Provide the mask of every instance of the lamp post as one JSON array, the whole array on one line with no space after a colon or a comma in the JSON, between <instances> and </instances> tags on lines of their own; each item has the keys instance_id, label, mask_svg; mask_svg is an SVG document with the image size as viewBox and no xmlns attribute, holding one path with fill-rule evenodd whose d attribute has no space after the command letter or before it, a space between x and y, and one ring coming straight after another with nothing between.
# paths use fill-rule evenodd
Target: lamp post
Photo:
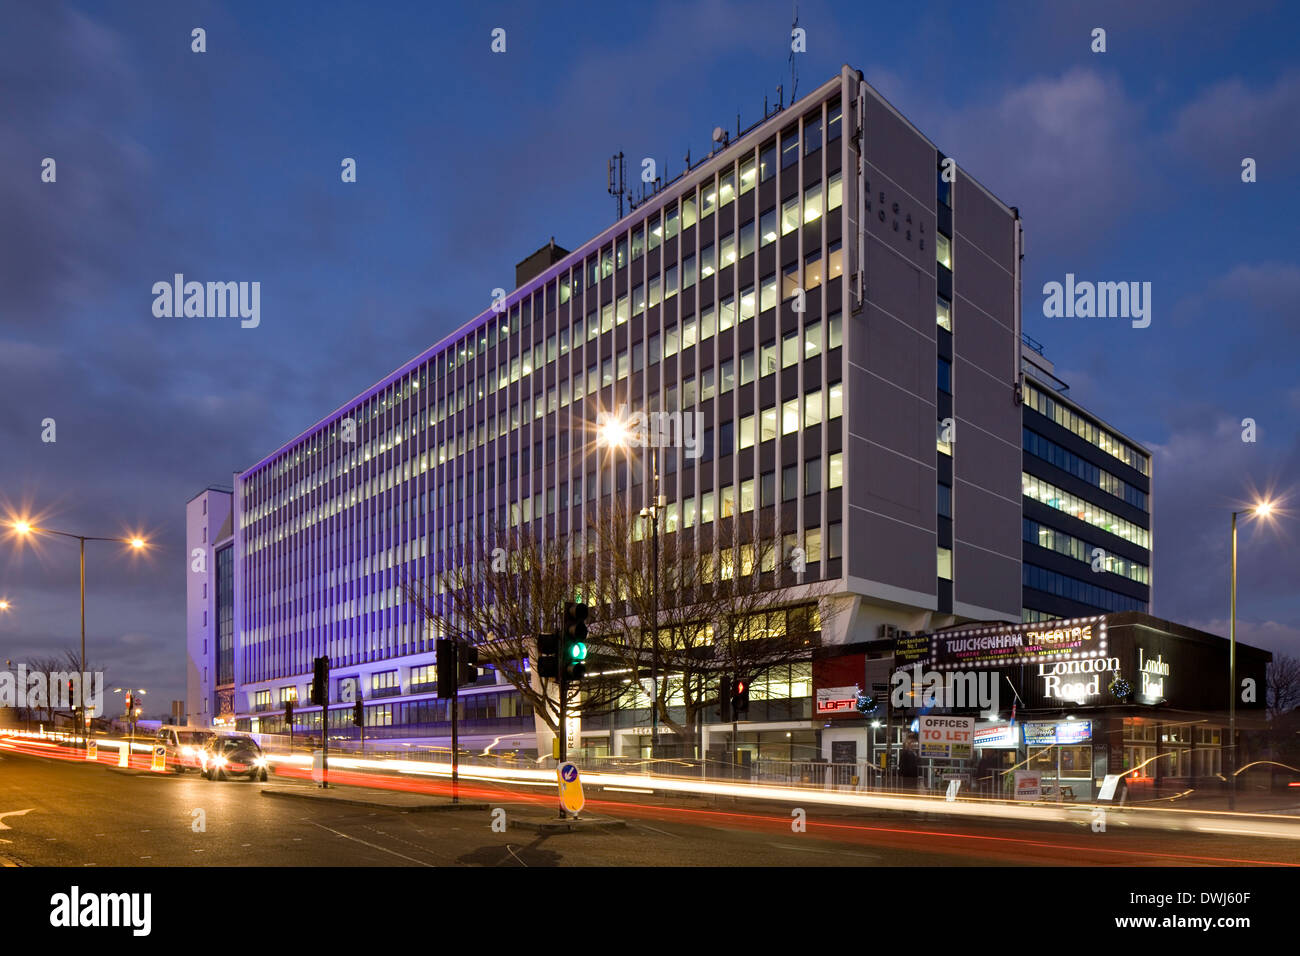
<instances>
[{"instance_id":1,"label":"lamp post","mask_svg":"<svg viewBox=\"0 0 1300 956\"><path fill-rule=\"evenodd\" d=\"M657 443L652 442L652 503L640 510L639 517L651 519L652 557L652 579L651 588L652 610L651 631L652 635L651 658L651 737L652 759L657 752L659 745L658 720L658 687L657 680L659 665L658 629L659 607L659 543L658 536L659 518L663 505L659 491L659 448ZM609 447L626 451L630 444L630 436L626 421L609 417L600 427L598 434L598 442Z\"/></svg>"},{"instance_id":2,"label":"lamp post","mask_svg":"<svg viewBox=\"0 0 1300 956\"><path fill-rule=\"evenodd\" d=\"M1230 584L1230 679L1228 744L1230 769L1229 780L1229 810L1235 810L1237 743L1235 731L1235 717L1237 693L1235 628L1237 584L1237 520L1239 513L1249 516L1266 517L1271 513L1273 506L1271 502L1265 501L1256 504L1253 508L1245 512L1233 511L1231 517L1231 561Z\"/></svg>"},{"instance_id":3,"label":"lamp post","mask_svg":"<svg viewBox=\"0 0 1300 956\"><path fill-rule=\"evenodd\" d=\"M80 630L81 634L80 657L80 671L84 677L86 660L85 647L85 545L87 541L110 541L127 544L134 550L142 550L146 545L145 540L137 536L129 537L107 537L85 536L47 528L36 526L25 520L11 521L11 526L18 535L25 537L31 534L43 534L60 536L78 540L80 548ZM88 729L83 727L83 738L88 740Z\"/></svg>"}]
</instances>

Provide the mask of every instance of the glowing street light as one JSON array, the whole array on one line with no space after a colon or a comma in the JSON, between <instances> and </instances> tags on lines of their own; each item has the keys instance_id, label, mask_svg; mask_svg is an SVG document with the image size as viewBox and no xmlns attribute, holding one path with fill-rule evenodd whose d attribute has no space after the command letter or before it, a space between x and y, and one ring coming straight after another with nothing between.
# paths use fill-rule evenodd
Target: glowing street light
<instances>
[{"instance_id":1,"label":"glowing street light","mask_svg":"<svg viewBox=\"0 0 1300 956\"><path fill-rule=\"evenodd\" d=\"M657 679L659 657L658 634L659 602L659 550L658 533L660 513L663 505L659 491L659 442L650 442L652 449L652 503L640 510L639 517L650 520L652 529L652 611L651 676L651 743L652 757L656 756L659 745ZM626 420L612 415L605 418L598 427L597 442L613 449L628 451L631 445L632 432Z\"/></svg>"},{"instance_id":2,"label":"glowing street light","mask_svg":"<svg viewBox=\"0 0 1300 956\"><path fill-rule=\"evenodd\" d=\"M1266 500L1257 502L1248 512L1232 512L1231 521L1230 645L1230 688L1229 711L1230 722L1228 740L1230 761L1234 770L1237 759L1236 751L1235 716L1237 693L1235 632L1237 581L1237 514L1244 514L1248 517L1268 518L1272 514L1274 507L1273 502ZM1230 773L1229 810L1235 810L1235 796L1237 773Z\"/></svg>"},{"instance_id":3,"label":"glowing street light","mask_svg":"<svg viewBox=\"0 0 1300 956\"><path fill-rule=\"evenodd\" d=\"M81 636L80 670L84 673L86 660L85 647L85 545L87 541L111 541L125 544L138 551L147 547L147 541L138 535L127 537L104 537L79 535L59 530L36 526L26 519L15 519L10 521L11 528L18 535L25 538L35 534L51 535L75 539L79 541L80 553L80 602Z\"/></svg>"}]
</instances>

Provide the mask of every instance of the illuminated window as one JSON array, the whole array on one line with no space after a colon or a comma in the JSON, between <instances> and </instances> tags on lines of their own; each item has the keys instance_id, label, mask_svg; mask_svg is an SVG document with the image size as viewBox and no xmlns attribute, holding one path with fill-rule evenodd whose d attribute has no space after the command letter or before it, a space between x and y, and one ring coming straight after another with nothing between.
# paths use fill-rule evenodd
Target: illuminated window
<instances>
[{"instance_id":1,"label":"illuminated window","mask_svg":"<svg viewBox=\"0 0 1300 956\"><path fill-rule=\"evenodd\" d=\"M760 152L759 159L760 181L767 182L775 176L776 170L776 145L774 140L763 146Z\"/></svg>"},{"instance_id":2,"label":"illuminated window","mask_svg":"<svg viewBox=\"0 0 1300 956\"><path fill-rule=\"evenodd\" d=\"M701 313L700 320L700 340L703 341L711 337L715 334L716 317L713 306L710 305L704 308Z\"/></svg>"},{"instance_id":3,"label":"illuminated window","mask_svg":"<svg viewBox=\"0 0 1300 956\"><path fill-rule=\"evenodd\" d=\"M699 257L700 262L699 273L702 279L710 278L716 271L716 265L714 257L714 248L711 243L702 247Z\"/></svg>"},{"instance_id":4,"label":"illuminated window","mask_svg":"<svg viewBox=\"0 0 1300 956\"><path fill-rule=\"evenodd\" d=\"M770 374L774 374L777 368L777 355L775 342L770 342L762 344L760 355L760 376L766 376Z\"/></svg>"},{"instance_id":5,"label":"illuminated window","mask_svg":"<svg viewBox=\"0 0 1300 956\"><path fill-rule=\"evenodd\" d=\"M717 206L717 194L714 182L711 180L706 180L700 187L700 219L702 220L713 213Z\"/></svg>"},{"instance_id":6,"label":"illuminated window","mask_svg":"<svg viewBox=\"0 0 1300 956\"><path fill-rule=\"evenodd\" d=\"M787 168L797 163L799 158L799 134L797 125L789 127L781 133L782 167Z\"/></svg>"},{"instance_id":7,"label":"illuminated window","mask_svg":"<svg viewBox=\"0 0 1300 956\"><path fill-rule=\"evenodd\" d=\"M775 438L777 433L776 408L774 406L761 410L760 415L760 441L767 441Z\"/></svg>"},{"instance_id":8,"label":"illuminated window","mask_svg":"<svg viewBox=\"0 0 1300 956\"><path fill-rule=\"evenodd\" d=\"M738 449L746 449L753 446L755 437L754 430L755 419L753 415L741 417L738 441Z\"/></svg>"},{"instance_id":9,"label":"illuminated window","mask_svg":"<svg viewBox=\"0 0 1300 956\"><path fill-rule=\"evenodd\" d=\"M805 117L803 130L805 155L810 154L821 147L822 120L819 112L809 117Z\"/></svg>"},{"instance_id":10,"label":"illuminated window","mask_svg":"<svg viewBox=\"0 0 1300 956\"><path fill-rule=\"evenodd\" d=\"M753 382L755 375L754 358L754 354L752 350L748 350L740 354L740 385L744 386Z\"/></svg>"},{"instance_id":11,"label":"illuminated window","mask_svg":"<svg viewBox=\"0 0 1300 956\"><path fill-rule=\"evenodd\" d=\"M644 254L645 248L644 228L639 227L632 232L631 241L631 252L633 260L634 259Z\"/></svg>"},{"instance_id":12,"label":"illuminated window","mask_svg":"<svg viewBox=\"0 0 1300 956\"><path fill-rule=\"evenodd\" d=\"M828 420L842 416L842 383L836 382L829 385L828 396Z\"/></svg>"},{"instance_id":13,"label":"illuminated window","mask_svg":"<svg viewBox=\"0 0 1300 956\"><path fill-rule=\"evenodd\" d=\"M804 336L804 358L808 359L820 354L822 345L822 329L820 320L815 320L805 325Z\"/></svg>"},{"instance_id":14,"label":"illuminated window","mask_svg":"<svg viewBox=\"0 0 1300 956\"><path fill-rule=\"evenodd\" d=\"M949 239L940 232L937 236L937 260L939 264L951 269L952 267L951 244Z\"/></svg>"},{"instance_id":15,"label":"illuminated window","mask_svg":"<svg viewBox=\"0 0 1300 956\"><path fill-rule=\"evenodd\" d=\"M682 319L682 336L681 349L684 350L696 344L697 334L697 324L694 316L689 316Z\"/></svg>"},{"instance_id":16,"label":"illuminated window","mask_svg":"<svg viewBox=\"0 0 1300 956\"><path fill-rule=\"evenodd\" d=\"M684 230L696 224L698 217L698 208L693 191L681 200L681 228Z\"/></svg>"},{"instance_id":17,"label":"illuminated window","mask_svg":"<svg viewBox=\"0 0 1300 956\"><path fill-rule=\"evenodd\" d=\"M777 238L776 217L776 207L771 207L763 212L760 217L760 223L759 227L760 237L760 246L765 246L774 242Z\"/></svg>"},{"instance_id":18,"label":"illuminated window","mask_svg":"<svg viewBox=\"0 0 1300 956\"><path fill-rule=\"evenodd\" d=\"M755 159L752 156L747 159L743 160L740 165L740 193L743 195L753 188L756 182L757 171Z\"/></svg>"},{"instance_id":19,"label":"illuminated window","mask_svg":"<svg viewBox=\"0 0 1300 956\"><path fill-rule=\"evenodd\" d=\"M734 234L727 234L722 237L719 244L720 253L719 264L720 268L724 268L735 263L736 259L735 248L735 239Z\"/></svg>"},{"instance_id":20,"label":"illuminated window","mask_svg":"<svg viewBox=\"0 0 1300 956\"><path fill-rule=\"evenodd\" d=\"M807 224L819 220L822 214L822 188L820 182L807 187L804 196L804 211L803 222Z\"/></svg>"},{"instance_id":21,"label":"illuminated window","mask_svg":"<svg viewBox=\"0 0 1300 956\"><path fill-rule=\"evenodd\" d=\"M762 280L760 292L760 311L764 312L776 306L776 281L775 274L771 273Z\"/></svg>"},{"instance_id":22,"label":"illuminated window","mask_svg":"<svg viewBox=\"0 0 1300 956\"><path fill-rule=\"evenodd\" d=\"M937 451L948 456L952 456L952 445L947 436L948 432L943 420L937 421Z\"/></svg>"},{"instance_id":23,"label":"illuminated window","mask_svg":"<svg viewBox=\"0 0 1300 956\"><path fill-rule=\"evenodd\" d=\"M679 228L679 211L675 205L670 209L664 212L664 238L669 239L674 237L678 234Z\"/></svg>"},{"instance_id":24,"label":"illuminated window","mask_svg":"<svg viewBox=\"0 0 1300 956\"><path fill-rule=\"evenodd\" d=\"M951 303L940 295L937 299L937 322L938 326L952 332Z\"/></svg>"},{"instance_id":25,"label":"illuminated window","mask_svg":"<svg viewBox=\"0 0 1300 956\"><path fill-rule=\"evenodd\" d=\"M805 257L804 276L805 289L809 291L820 286L822 282L822 264L820 251L816 251Z\"/></svg>"},{"instance_id":26,"label":"illuminated window","mask_svg":"<svg viewBox=\"0 0 1300 956\"><path fill-rule=\"evenodd\" d=\"M800 350L799 347L799 336L797 332L793 332L783 337L782 342L782 359L781 363L783 368L788 368L798 363Z\"/></svg>"},{"instance_id":27,"label":"illuminated window","mask_svg":"<svg viewBox=\"0 0 1300 956\"><path fill-rule=\"evenodd\" d=\"M739 256L743 258L753 253L755 248L755 222L752 220L742 224L740 231L740 245Z\"/></svg>"},{"instance_id":28,"label":"illuminated window","mask_svg":"<svg viewBox=\"0 0 1300 956\"><path fill-rule=\"evenodd\" d=\"M724 332L730 329L734 326L736 319L736 314L734 297L728 296L721 300L719 307L718 332Z\"/></svg>"},{"instance_id":29,"label":"illuminated window","mask_svg":"<svg viewBox=\"0 0 1300 956\"><path fill-rule=\"evenodd\" d=\"M944 580L952 581L952 551L941 547L937 549L937 577Z\"/></svg>"},{"instance_id":30,"label":"illuminated window","mask_svg":"<svg viewBox=\"0 0 1300 956\"><path fill-rule=\"evenodd\" d=\"M804 427L810 427L821 423L822 407L822 394L819 389L808 393L804 397Z\"/></svg>"},{"instance_id":31,"label":"illuminated window","mask_svg":"<svg viewBox=\"0 0 1300 956\"><path fill-rule=\"evenodd\" d=\"M832 489L842 487L842 475L843 463L842 452L835 452L830 455L828 459L828 489Z\"/></svg>"},{"instance_id":32,"label":"illuminated window","mask_svg":"<svg viewBox=\"0 0 1300 956\"><path fill-rule=\"evenodd\" d=\"M827 185L827 212L839 208L842 204L842 180L841 173L837 171L828 178Z\"/></svg>"},{"instance_id":33,"label":"illuminated window","mask_svg":"<svg viewBox=\"0 0 1300 956\"><path fill-rule=\"evenodd\" d=\"M781 219L782 223L781 231L783 235L789 234L797 229L799 224L799 197L795 196L785 201L782 205Z\"/></svg>"},{"instance_id":34,"label":"illuminated window","mask_svg":"<svg viewBox=\"0 0 1300 956\"><path fill-rule=\"evenodd\" d=\"M753 511L755 507L755 480L751 478L742 481L740 487L740 509L741 513L748 513Z\"/></svg>"},{"instance_id":35,"label":"illuminated window","mask_svg":"<svg viewBox=\"0 0 1300 956\"><path fill-rule=\"evenodd\" d=\"M719 205L725 205L734 200L736 195L735 182L735 173L733 169L730 169L725 172L721 173L719 179Z\"/></svg>"},{"instance_id":36,"label":"illuminated window","mask_svg":"<svg viewBox=\"0 0 1300 956\"><path fill-rule=\"evenodd\" d=\"M734 363L733 359L727 359L720 364L720 393L725 393L731 391L735 386Z\"/></svg>"},{"instance_id":37,"label":"illuminated window","mask_svg":"<svg viewBox=\"0 0 1300 956\"><path fill-rule=\"evenodd\" d=\"M663 236L663 227L659 216L657 215L647 222L648 238L648 251L652 251L660 246Z\"/></svg>"},{"instance_id":38,"label":"illuminated window","mask_svg":"<svg viewBox=\"0 0 1300 956\"><path fill-rule=\"evenodd\" d=\"M740 300L740 313L739 317L742 322L748 319L752 319L755 314L756 300L754 287L751 285L742 290Z\"/></svg>"},{"instance_id":39,"label":"illuminated window","mask_svg":"<svg viewBox=\"0 0 1300 956\"><path fill-rule=\"evenodd\" d=\"M782 435L797 433L800 427L799 399L795 398L784 402L782 408Z\"/></svg>"},{"instance_id":40,"label":"illuminated window","mask_svg":"<svg viewBox=\"0 0 1300 956\"><path fill-rule=\"evenodd\" d=\"M828 249L828 259L826 279L828 282L842 275L843 261L843 257L842 242L838 240L829 244Z\"/></svg>"}]
</instances>

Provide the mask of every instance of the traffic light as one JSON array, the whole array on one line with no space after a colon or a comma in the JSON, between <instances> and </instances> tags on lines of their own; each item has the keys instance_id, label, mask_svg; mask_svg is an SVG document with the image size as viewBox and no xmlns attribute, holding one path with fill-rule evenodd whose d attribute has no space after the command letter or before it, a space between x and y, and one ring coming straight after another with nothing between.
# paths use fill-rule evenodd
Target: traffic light
<instances>
[{"instance_id":1,"label":"traffic light","mask_svg":"<svg viewBox=\"0 0 1300 956\"><path fill-rule=\"evenodd\" d=\"M537 638L538 649L537 672L539 677L555 679L559 677L559 665L558 661L560 638L560 634L556 632L547 634L539 634Z\"/></svg>"},{"instance_id":2,"label":"traffic light","mask_svg":"<svg viewBox=\"0 0 1300 956\"><path fill-rule=\"evenodd\" d=\"M734 715L734 719L738 719L743 715L747 714L749 707L749 692L750 688L749 681L743 678L737 678L732 685L731 706Z\"/></svg>"},{"instance_id":3,"label":"traffic light","mask_svg":"<svg viewBox=\"0 0 1300 956\"><path fill-rule=\"evenodd\" d=\"M565 681L581 681L585 675L586 669L587 645L586 641L588 630L586 623L588 609L585 604L566 601L561 645L563 673Z\"/></svg>"},{"instance_id":4,"label":"traffic light","mask_svg":"<svg viewBox=\"0 0 1300 956\"><path fill-rule=\"evenodd\" d=\"M354 703L353 714L353 722L355 726L362 727L364 722L364 711L362 698L358 696Z\"/></svg>"},{"instance_id":5,"label":"traffic light","mask_svg":"<svg viewBox=\"0 0 1300 956\"><path fill-rule=\"evenodd\" d=\"M442 638L436 641L437 694L439 698L454 698L456 694L456 650L455 643L452 639Z\"/></svg>"},{"instance_id":6,"label":"traffic light","mask_svg":"<svg viewBox=\"0 0 1300 956\"><path fill-rule=\"evenodd\" d=\"M478 661L479 657L477 648L466 644L458 648L458 659L459 667L458 682L459 686L470 686L477 682L479 675Z\"/></svg>"},{"instance_id":7,"label":"traffic light","mask_svg":"<svg viewBox=\"0 0 1300 956\"><path fill-rule=\"evenodd\" d=\"M731 679L728 675L721 678L721 685L719 693L720 713L720 721L725 723L731 721Z\"/></svg>"},{"instance_id":8,"label":"traffic light","mask_svg":"<svg viewBox=\"0 0 1300 956\"><path fill-rule=\"evenodd\" d=\"M75 711L78 707L74 698L73 682L70 678L67 682L67 698L71 709Z\"/></svg>"},{"instance_id":9,"label":"traffic light","mask_svg":"<svg viewBox=\"0 0 1300 956\"><path fill-rule=\"evenodd\" d=\"M131 692L128 692L126 696L126 708L127 714L131 713L133 705L133 696Z\"/></svg>"},{"instance_id":10,"label":"traffic light","mask_svg":"<svg viewBox=\"0 0 1300 956\"><path fill-rule=\"evenodd\" d=\"M294 699L291 698L286 700L284 704L285 709L284 720L287 727L292 727L293 723L295 703Z\"/></svg>"},{"instance_id":11,"label":"traffic light","mask_svg":"<svg viewBox=\"0 0 1300 956\"><path fill-rule=\"evenodd\" d=\"M310 699L313 704L320 706L326 706L328 701L329 657L323 656L314 659L314 673Z\"/></svg>"}]
</instances>

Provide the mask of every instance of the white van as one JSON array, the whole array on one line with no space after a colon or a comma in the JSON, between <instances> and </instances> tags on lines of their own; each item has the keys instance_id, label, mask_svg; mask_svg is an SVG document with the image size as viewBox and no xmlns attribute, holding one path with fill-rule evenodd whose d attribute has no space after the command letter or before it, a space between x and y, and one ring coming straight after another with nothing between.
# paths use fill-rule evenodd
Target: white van
<instances>
[{"instance_id":1,"label":"white van","mask_svg":"<svg viewBox=\"0 0 1300 956\"><path fill-rule=\"evenodd\" d=\"M166 726L162 728L157 735L156 744L166 746L166 766L168 770L180 773L190 769L202 770L202 755L206 743L216 735L214 731L202 728Z\"/></svg>"}]
</instances>

